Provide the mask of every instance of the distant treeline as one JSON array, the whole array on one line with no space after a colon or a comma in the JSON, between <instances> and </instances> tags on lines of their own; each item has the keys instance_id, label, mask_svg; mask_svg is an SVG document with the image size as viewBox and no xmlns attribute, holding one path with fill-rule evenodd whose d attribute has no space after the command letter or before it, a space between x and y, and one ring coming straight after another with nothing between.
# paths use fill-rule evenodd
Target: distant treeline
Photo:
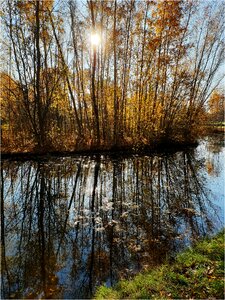
<instances>
[{"instance_id":1,"label":"distant treeline","mask_svg":"<svg viewBox=\"0 0 225 300\"><path fill-rule=\"evenodd\" d=\"M1 16L2 22L2 46L1 99L2 151L34 151L96 149L105 149L129 147L141 147L163 142L191 142L198 137L199 129L211 108L216 94L220 109L224 107L224 98L219 88L223 77L222 71L224 55L224 12L223 3L219 1L152 1L122 0L104 1L36 0L27 1L21 0L6 0L3 4Z\"/></svg>"}]
</instances>

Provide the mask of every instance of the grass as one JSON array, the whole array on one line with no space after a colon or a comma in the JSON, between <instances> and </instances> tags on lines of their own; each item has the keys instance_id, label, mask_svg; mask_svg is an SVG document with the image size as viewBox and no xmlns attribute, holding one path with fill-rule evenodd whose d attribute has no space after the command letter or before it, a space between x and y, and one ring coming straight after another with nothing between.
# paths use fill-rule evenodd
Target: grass
<instances>
[{"instance_id":1,"label":"grass","mask_svg":"<svg viewBox=\"0 0 225 300\"><path fill-rule=\"evenodd\" d=\"M197 243L193 248L189 248L185 251L177 255L177 256L173 264L166 263L160 267L146 271L136 276L131 280L122 280L113 288L108 288L104 286L99 287L95 295L94 299L224 299L224 235L225 229L214 237L210 239L206 239Z\"/></svg>"}]
</instances>

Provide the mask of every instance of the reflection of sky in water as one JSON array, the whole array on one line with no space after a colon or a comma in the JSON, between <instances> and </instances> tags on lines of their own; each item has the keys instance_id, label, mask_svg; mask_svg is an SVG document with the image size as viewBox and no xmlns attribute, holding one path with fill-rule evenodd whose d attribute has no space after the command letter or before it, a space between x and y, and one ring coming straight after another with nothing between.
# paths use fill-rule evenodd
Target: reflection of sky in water
<instances>
[{"instance_id":1,"label":"reflection of sky in water","mask_svg":"<svg viewBox=\"0 0 225 300\"><path fill-rule=\"evenodd\" d=\"M213 141L209 138L198 147L198 156L204 159L205 164L205 168L202 170L202 174L206 177L206 185L210 191L210 198L217 208L218 215L220 221L216 225L217 229L224 226L225 222L224 214L225 198L225 155L224 140L223 138L218 141L214 139Z\"/></svg>"},{"instance_id":2,"label":"reflection of sky in water","mask_svg":"<svg viewBox=\"0 0 225 300\"><path fill-rule=\"evenodd\" d=\"M197 149L170 155L141 156L113 159L101 156L95 160L88 157L66 158L54 158L48 162L3 162L5 211L6 256L12 260L13 268L9 260L8 268L12 275L11 292L16 293L16 286L24 288L22 295L31 288L36 289L37 296L43 294L43 271L39 270L33 275L35 282L33 287L25 275L32 260L40 266L44 254L46 263L46 272L53 272L58 278L57 286L63 288L60 293L52 288L54 297L70 299L88 297L98 284L105 283L109 286L120 278L136 272L144 266L158 264L174 251L178 251L193 240L210 232L210 221L214 226L214 231L219 230L223 225L215 215L215 210L223 221L224 209L224 167L225 149L215 139L202 142ZM7 276L4 274L4 286L7 286ZM47 287L51 283L46 275ZM51 260L52 256L56 257L55 264ZM44 201L41 205L41 194ZM41 234L40 226L44 227ZM6 287L4 292L8 295ZM31 239L33 244L30 248ZM18 294L13 298L18 298Z\"/></svg>"}]
</instances>

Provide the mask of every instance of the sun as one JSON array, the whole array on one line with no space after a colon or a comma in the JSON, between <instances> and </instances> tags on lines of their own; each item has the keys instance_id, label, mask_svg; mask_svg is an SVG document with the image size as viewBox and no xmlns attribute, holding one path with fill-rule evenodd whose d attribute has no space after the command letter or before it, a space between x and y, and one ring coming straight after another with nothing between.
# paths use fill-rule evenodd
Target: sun
<instances>
[{"instance_id":1,"label":"sun","mask_svg":"<svg viewBox=\"0 0 225 300\"><path fill-rule=\"evenodd\" d=\"M92 33L91 36L91 44L94 46L98 46L99 45L101 41L100 37L98 33Z\"/></svg>"}]
</instances>

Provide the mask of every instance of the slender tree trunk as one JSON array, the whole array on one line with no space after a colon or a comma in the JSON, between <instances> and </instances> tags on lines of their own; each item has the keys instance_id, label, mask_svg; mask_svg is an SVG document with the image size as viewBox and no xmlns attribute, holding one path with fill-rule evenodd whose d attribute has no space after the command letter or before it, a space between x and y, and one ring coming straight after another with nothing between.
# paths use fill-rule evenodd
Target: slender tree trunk
<instances>
[{"instance_id":1,"label":"slender tree trunk","mask_svg":"<svg viewBox=\"0 0 225 300\"><path fill-rule=\"evenodd\" d=\"M73 104L75 116L75 118L77 125L79 138L83 137L82 136L82 124L81 124L77 109L76 104L76 103L73 92L68 72L67 67L62 49L61 45L60 44L59 39L57 35L56 30L51 14L50 10L49 12L50 20L52 26L53 32L57 45L60 55L62 62L62 64L66 71L66 82L69 90L69 94L71 98Z\"/></svg>"},{"instance_id":2,"label":"slender tree trunk","mask_svg":"<svg viewBox=\"0 0 225 300\"><path fill-rule=\"evenodd\" d=\"M36 93L35 98L37 105L39 131L38 146L40 149L44 146L45 142L45 131L44 133L45 126L43 116L43 109L41 96L40 89L40 82L41 66L41 62L40 41L40 15L39 17L40 11L40 1L38 0L35 3L35 13L36 27L35 36L36 56L36 83L35 81Z\"/></svg>"},{"instance_id":3,"label":"slender tree trunk","mask_svg":"<svg viewBox=\"0 0 225 300\"><path fill-rule=\"evenodd\" d=\"M117 39L116 27L117 21L117 0L115 0L114 3L114 14L113 33L113 45L114 63L114 145L115 147L118 143L118 108L117 89L117 51L116 53Z\"/></svg>"},{"instance_id":4,"label":"slender tree trunk","mask_svg":"<svg viewBox=\"0 0 225 300\"><path fill-rule=\"evenodd\" d=\"M92 62L91 81L91 94L93 110L94 118L95 122L94 127L95 125L95 132L96 136L95 137L97 140L97 146L101 145L100 144L100 132L99 119L98 100L96 96L97 95L96 90L96 78L95 80L96 75L96 71L97 55L97 45L93 45L93 57ZM90 11L91 13L92 29L95 34L95 20L94 9L94 5L92 0L90 0L89 3Z\"/></svg>"}]
</instances>

